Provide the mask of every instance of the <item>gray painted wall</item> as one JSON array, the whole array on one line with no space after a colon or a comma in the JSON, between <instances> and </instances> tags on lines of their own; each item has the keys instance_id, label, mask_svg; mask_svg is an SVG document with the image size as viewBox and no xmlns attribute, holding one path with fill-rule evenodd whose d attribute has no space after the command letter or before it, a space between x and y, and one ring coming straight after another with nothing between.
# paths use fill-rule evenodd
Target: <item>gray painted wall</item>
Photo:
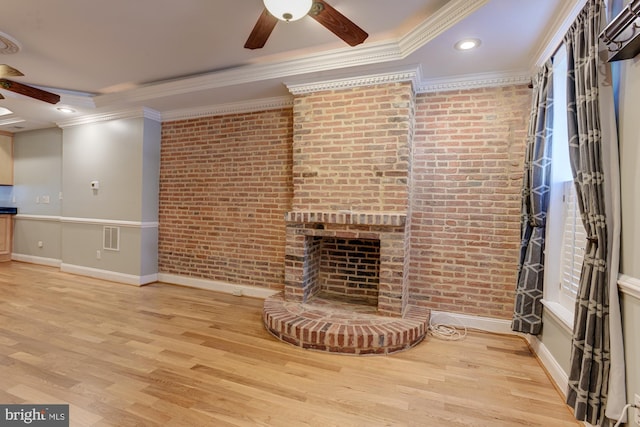
<instances>
[{"instance_id":1,"label":"gray painted wall","mask_svg":"<svg viewBox=\"0 0 640 427\"><path fill-rule=\"evenodd\" d=\"M14 232L14 252L17 256L42 258L89 271L93 269L133 276L149 276L157 274L158 209L161 123L141 117L107 121L70 127L63 130L55 128L16 134L14 143L15 187L9 197L15 196L19 212L24 218L17 217ZM120 227L120 251L112 251L103 249L103 228L106 224ZM94 191L89 183L95 180L99 181L99 189ZM43 203L48 195L50 203Z\"/></svg>"},{"instance_id":2,"label":"gray painted wall","mask_svg":"<svg viewBox=\"0 0 640 427\"><path fill-rule=\"evenodd\" d=\"M95 123L71 127L63 129L63 152L62 179L64 190L64 202L62 212L64 217L138 221L142 221L142 205L143 125L143 118L133 118ZM89 184L95 180L99 181L99 190L93 190Z\"/></svg>"},{"instance_id":3,"label":"gray painted wall","mask_svg":"<svg viewBox=\"0 0 640 427\"><path fill-rule=\"evenodd\" d=\"M160 173L161 123L145 118L144 121L144 129L142 153L142 205L141 220L144 222L157 222L159 209L159 189Z\"/></svg>"},{"instance_id":4,"label":"gray painted wall","mask_svg":"<svg viewBox=\"0 0 640 427\"><path fill-rule=\"evenodd\" d=\"M59 197L62 190L62 130L55 128L31 131L14 135L14 195L21 214L46 215L59 216L61 212L61 201ZM49 196L49 203L45 203L44 198Z\"/></svg>"},{"instance_id":5,"label":"gray painted wall","mask_svg":"<svg viewBox=\"0 0 640 427\"><path fill-rule=\"evenodd\" d=\"M59 196L62 190L61 178L62 158L62 130L55 128L19 133L14 136L14 195L19 214L24 215L47 216L56 218L60 217L62 201ZM58 219L21 219L17 216L14 223L13 253L57 261L61 259L61 225ZM49 203L45 203L45 196L49 196ZM38 242L42 242L42 246L38 247Z\"/></svg>"}]
</instances>

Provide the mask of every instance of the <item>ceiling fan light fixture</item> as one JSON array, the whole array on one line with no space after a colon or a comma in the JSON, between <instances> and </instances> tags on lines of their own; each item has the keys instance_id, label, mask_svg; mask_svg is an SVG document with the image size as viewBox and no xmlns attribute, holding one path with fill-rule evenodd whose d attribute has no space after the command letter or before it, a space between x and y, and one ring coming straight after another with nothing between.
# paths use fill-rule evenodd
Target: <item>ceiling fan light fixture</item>
<instances>
[{"instance_id":1,"label":"ceiling fan light fixture","mask_svg":"<svg viewBox=\"0 0 640 427\"><path fill-rule=\"evenodd\" d=\"M289 22L290 21L294 21L300 19L308 14L312 6L313 0L263 0L265 6L271 15L280 20Z\"/></svg>"}]
</instances>

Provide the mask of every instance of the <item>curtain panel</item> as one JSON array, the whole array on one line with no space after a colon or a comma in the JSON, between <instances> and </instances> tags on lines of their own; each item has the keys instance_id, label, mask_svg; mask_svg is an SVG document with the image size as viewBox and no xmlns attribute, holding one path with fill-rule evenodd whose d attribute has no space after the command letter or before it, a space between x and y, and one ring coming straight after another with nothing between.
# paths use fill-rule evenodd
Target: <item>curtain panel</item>
<instances>
[{"instance_id":1,"label":"curtain panel","mask_svg":"<svg viewBox=\"0 0 640 427\"><path fill-rule=\"evenodd\" d=\"M533 95L526 149L522 191L521 224L521 242L512 330L535 335L540 333L542 325L542 306L544 267L544 251L547 214L550 190L551 156L551 146L553 126L553 109L552 64L549 59L540 69L533 81Z\"/></svg>"},{"instance_id":2,"label":"curtain panel","mask_svg":"<svg viewBox=\"0 0 640 427\"><path fill-rule=\"evenodd\" d=\"M620 395L624 396L624 359L620 373L620 360L622 347L619 306L616 281L618 272L619 228L616 209L612 204L612 193L619 194L619 178L617 142L614 122L604 113L600 92L609 78L607 92L611 92L611 79L602 72L611 68L599 58L599 36L604 20L605 7L602 0L589 0L564 38L567 51L567 97L569 148L570 161L582 219L588 237L575 308L567 402L573 408L576 418L594 425L607 426L610 419L620 414L619 401L613 409L607 402L610 393L619 400ZM614 382L610 382L612 367L612 336L614 344Z\"/></svg>"}]
</instances>

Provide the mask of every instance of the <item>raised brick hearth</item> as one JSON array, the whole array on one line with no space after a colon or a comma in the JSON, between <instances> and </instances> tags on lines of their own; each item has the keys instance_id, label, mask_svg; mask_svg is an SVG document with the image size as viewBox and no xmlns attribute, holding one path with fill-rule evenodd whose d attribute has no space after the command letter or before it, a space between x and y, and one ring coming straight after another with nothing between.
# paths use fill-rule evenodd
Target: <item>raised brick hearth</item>
<instances>
[{"instance_id":1,"label":"raised brick hearth","mask_svg":"<svg viewBox=\"0 0 640 427\"><path fill-rule=\"evenodd\" d=\"M424 308L409 305L402 318L377 315L375 309L365 305L353 305L348 301L325 297L321 294L314 297L309 303L287 302L281 293L267 299L264 306L263 315L264 324L269 332L282 341L307 349L354 355L389 354L411 348L424 338L429 320L429 311Z\"/></svg>"}]
</instances>

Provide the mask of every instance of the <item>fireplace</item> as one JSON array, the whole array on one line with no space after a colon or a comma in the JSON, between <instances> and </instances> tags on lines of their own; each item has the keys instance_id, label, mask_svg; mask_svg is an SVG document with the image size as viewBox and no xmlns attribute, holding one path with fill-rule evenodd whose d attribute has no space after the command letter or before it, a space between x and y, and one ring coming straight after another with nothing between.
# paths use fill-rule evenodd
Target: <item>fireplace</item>
<instances>
[{"instance_id":1,"label":"fireplace","mask_svg":"<svg viewBox=\"0 0 640 427\"><path fill-rule=\"evenodd\" d=\"M362 354L386 354L408 349L423 339L426 333L429 316L428 310L408 304L407 273L408 263L406 239L406 216L399 214L372 214L312 212L288 212L287 217L287 244L285 260L285 291L266 300L263 312L263 320L268 331L281 340L305 348L339 353Z\"/></svg>"},{"instance_id":2,"label":"fireplace","mask_svg":"<svg viewBox=\"0 0 640 427\"><path fill-rule=\"evenodd\" d=\"M357 354L385 354L409 348L424 337L428 321L428 311L409 304L408 272L410 248L410 220L411 152L415 98L410 75L379 75L380 83L359 87L345 87L342 80L339 87L323 90L312 84L308 90L296 87L293 111L293 191L292 210L286 214L285 282L283 292L264 301L263 320L268 331L283 341L308 349Z\"/></svg>"},{"instance_id":3,"label":"fireplace","mask_svg":"<svg viewBox=\"0 0 640 427\"><path fill-rule=\"evenodd\" d=\"M285 283L284 298L289 301L308 302L318 294L331 298L341 299L375 307L376 314L400 318L407 303L406 278L407 259L404 244L406 216L399 214L373 214L310 212L288 212L287 217L287 244L285 260Z\"/></svg>"}]
</instances>

